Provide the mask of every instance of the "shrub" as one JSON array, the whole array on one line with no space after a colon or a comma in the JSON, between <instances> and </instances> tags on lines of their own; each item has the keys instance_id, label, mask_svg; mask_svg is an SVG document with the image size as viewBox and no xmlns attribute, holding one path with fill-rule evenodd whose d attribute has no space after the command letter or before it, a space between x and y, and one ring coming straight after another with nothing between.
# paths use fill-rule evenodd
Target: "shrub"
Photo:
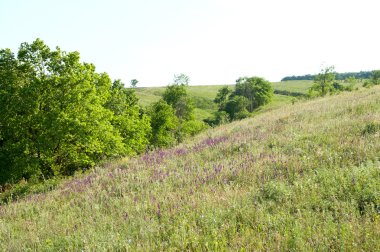
<instances>
[{"instance_id":1,"label":"shrub","mask_svg":"<svg viewBox=\"0 0 380 252\"><path fill-rule=\"evenodd\" d=\"M175 142L175 132L177 128L179 123L178 119L175 115L175 110L162 99L152 105L148 112L151 118L151 122L152 134L150 142L153 146L159 147L163 147L173 145Z\"/></svg>"}]
</instances>

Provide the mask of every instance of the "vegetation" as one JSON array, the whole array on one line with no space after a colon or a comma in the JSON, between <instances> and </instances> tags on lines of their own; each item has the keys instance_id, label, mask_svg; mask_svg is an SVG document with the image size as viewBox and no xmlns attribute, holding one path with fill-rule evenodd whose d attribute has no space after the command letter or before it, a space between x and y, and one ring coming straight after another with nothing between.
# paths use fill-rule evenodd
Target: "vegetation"
<instances>
[{"instance_id":1,"label":"vegetation","mask_svg":"<svg viewBox=\"0 0 380 252\"><path fill-rule=\"evenodd\" d=\"M262 78L257 77L253 77L249 78L245 77L244 78L240 78L236 81L235 92L232 94L235 96L242 96L248 99L247 111L252 112L257 108L270 102L272 98L273 94L273 89L271 83L267 81Z\"/></svg>"},{"instance_id":2,"label":"vegetation","mask_svg":"<svg viewBox=\"0 0 380 252\"><path fill-rule=\"evenodd\" d=\"M0 115L0 132L1 137L0 148L0 183L17 181L22 178L28 179L34 176L47 178L60 174L71 174L76 170L89 168L102 159L128 154L127 147L123 141L128 143L130 139L124 139L118 130L122 128L113 127L112 123L118 121L111 110L105 107L108 102L112 107L112 83L107 74L97 74L93 65L79 62L79 53L67 53L60 50L52 51L39 39L30 44L26 43L21 44L17 57L8 49L0 51ZM134 113L132 107L125 113Z\"/></svg>"},{"instance_id":3,"label":"vegetation","mask_svg":"<svg viewBox=\"0 0 380 252\"><path fill-rule=\"evenodd\" d=\"M189 120L194 119L194 115L193 112L194 108L192 102L187 93L187 85L189 84L178 83L184 81L184 80L179 79L175 79L174 84L168 86L163 94L163 100L168 104L172 106L175 111L177 117L181 119L186 121ZM187 76L182 76L186 81ZM177 78L181 78L181 76L180 77L174 77Z\"/></svg>"},{"instance_id":4,"label":"vegetation","mask_svg":"<svg viewBox=\"0 0 380 252\"><path fill-rule=\"evenodd\" d=\"M310 93L315 92L319 95L323 96L329 93L329 92L333 92L334 88L333 83L334 85L335 78L335 74L333 65L329 67L326 67L320 71L322 72L315 77L314 81L314 85L310 88Z\"/></svg>"},{"instance_id":5,"label":"vegetation","mask_svg":"<svg viewBox=\"0 0 380 252\"><path fill-rule=\"evenodd\" d=\"M217 125L223 121L220 116L223 115L219 112L223 111L227 113L229 121L236 120L245 118L249 116L249 114L259 107L268 103L271 101L273 94L273 89L271 83L261 78L257 77L245 77L239 78L236 82L235 89L232 93L227 86L221 88L218 92L214 102L218 104L219 111L214 115L214 119L207 119L208 123L212 125Z\"/></svg>"},{"instance_id":6,"label":"vegetation","mask_svg":"<svg viewBox=\"0 0 380 252\"><path fill-rule=\"evenodd\" d=\"M366 87L370 87L374 85L379 85L380 83L380 70L374 70L372 73L370 80L366 81L363 86Z\"/></svg>"},{"instance_id":7,"label":"vegetation","mask_svg":"<svg viewBox=\"0 0 380 252\"><path fill-rule=\"evenodd\" d=\"M331 94L343 91L351 91L353 90L356 83L356 78L353 76L349 77L346 81L349 85L343 85L337 82L335 78L336 74L334 71L334 66L330 66L323 69L322 69L320 73L316 76L315 75L314 84L310 87L309 92L309 96L325 96L325 95L330 93Z\"/></svg>"},{"instance_id":8,"label":"vegetation","mask_svg":"<svg viewBox=\"0 0 380 252\"><path fill-rule=\"evenodd\" d=\"M358 72L354 72L340 73L336 73L336 79L339 80L345 80L353 76L354 77L357 79L368 79L370 78L372 74L371 71L362 71ZM288 76L284 77L281 81L300 80L314 80L316 76L317 75L306 74L308 75L296 76Z\"/></svg>"},{"instance_id":9,"label":"vegetation","mask_svg":"<svg viewBox=\"0 0 380 252\"><path fill-rule=\"evenodd\" d=\"M150 116L152 121L152 137L151 142L154 146L163 147L172 145L175 141L175 131L178 127L178 119L175 115L174 109L163 100L159 100L159 101L153 104L149 111Z\"/></svg>"},{"instance_id":10,"label":"vegetation","mask_svg":"<svg viewBox=\"0 0 380 252\"><path fill-rule=\"evenodd\" d=\"M80 62L79 53L75 52L68 53L58 49L52 50L39 39L30 44L23 42L16 57L8 48L0 51L0 185L16 183L21 180L40 181L57 176L71 175L78 171L86 170L107 159L125 156L132 156L145 152L149 148L168 146L181 141L205 129L205 124L194 119L192 101L187 95L186 88L189 78L183 74L176 76L175 83L165 90L163 100L152 106L147 113L139 105L135 92L138 81L134 79L131 83L132 88L126 88L120 80L112 81L106 73L96 73L94 65Z\"/></svg>"},{"instance_id":11,"label":"vegetation","mask_svg":"<svg viewBox=\"0 0 380 252\"><path fill-rule=\"evenodd\" d=\"M136 79L132 79L130 82L130 84L132 88L136 88L138 83L138 80Z\"/></svg>"},{"instance_id":12,"label":"vegetation","mask_svg":"<svg viewBox=\"0 0 380 252\"><path fill-rule=\"evenodd\" d=\"M233 90L228 86L188 87L190 78L183 74L176 75L172 84L165 88L146 89L136 88L138 81L133 79L129 89L119 80L112 81L106 73L97 73L93 64L81 63L77 52L67 53L58 48L54 51L38 39L31 44L23 43L16 56L8 49L0 51L0 251L112 251L201 250L338 251L380 251L380 86L380 71L376 70L362 88L350 93L341 91L353 91L358 82L354 75L338 83L333 67L327 67L311 81L292 81L272 84L259 77L239 78ZM205 121L217 128L209 129L196 115L214 113L214 117ZM149 100L144 107L140 106L138 94ZM312 96L322 96L311 101ZM251 119L239 120L254 115Z\"/></svg>"},{"instance_id":13,"label":"vegetation","mask_svg":"<svg viewBox=\"0 0 380 252\"><path fill-rule=\"evenodd\" d=\"M50 192L27 196L12 203L0 206L0 251L101 250L119 251L183 250L328 251L380 251L380 182L380 125L380 86L292 104L243 120L209 130L171 149L153 151L138 157L106 164L88 174L77 176L53 187L57 188Z\"/></svg>"}]
</instances>

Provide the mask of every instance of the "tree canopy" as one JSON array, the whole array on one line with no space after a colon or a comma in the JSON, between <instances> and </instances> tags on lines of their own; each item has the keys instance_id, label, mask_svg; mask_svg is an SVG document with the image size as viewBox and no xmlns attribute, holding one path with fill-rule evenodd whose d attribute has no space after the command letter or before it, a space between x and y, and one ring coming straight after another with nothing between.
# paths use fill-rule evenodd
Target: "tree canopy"
<instances>
[{"instance_id":1,"label":"tree canopy","mask_svg":"<svg viewBox=\"0 0 380 252\"><path fill-rule=\"evenodd\" d=\"M242 96L247 98L248 102L247 107L248 111L251 112L255 109L270 102L273 96L273 88L271 83L262 78L258 77L241 77L236 82L235 90L233 94L234 95Z\"/></svg>"},{"instance_id":2,"label":"tree canopy","mask_svg":"<svg viewBox=\"0 0 380 252\"><path fill-rule=\"evenodd\" d=\"M315 77L313 86L312 86L309 91L310 95L311 93L315 92L319 95L323 96L337 89L336 86L333 85L335 81L335 75L334 66L330 66L323 68L319 74Z\"/></svg>"},{"instance_id":3,"label":"tree canopy","mask_svg":"<svg viewBox=\"0 0 380 252\"><path fill-rule=\"evenodd\" d=\"M135 95L124 88L124 84L119 81L113 83L106 73L96 73L94 64L80 63L79 52L63 52L58 47L52 51L42 40L38 39L31 43L22 43L16 57L9 49L0 49L0 183L16 181L21 178L40 177L48 177L61 174L72 174L75 170L89 168L102 159L115 157L128 154L138 153L144 150L150 133L150 126L148 118L140 112Z\"/></svg>"},{"instance_id":4,"label":"tree canopy","mask_svg":"<svg viewBox=\"0 0 380 252\"><path fill-rule=\"evenodd\" d=\"M234 120L241 119L246 117L257 108L270 102L273 96L273 88L271 83L262 78L258 77L241 77L236 81L235 90L230 92L228 86L222 87L218 92L214 102L218 104L219 110L215 115L215 119L207 119L208 123L212 125L216 125L223 123L227 120L226 115L228 115L228 120Z\"/></svg>"}]
</instances>

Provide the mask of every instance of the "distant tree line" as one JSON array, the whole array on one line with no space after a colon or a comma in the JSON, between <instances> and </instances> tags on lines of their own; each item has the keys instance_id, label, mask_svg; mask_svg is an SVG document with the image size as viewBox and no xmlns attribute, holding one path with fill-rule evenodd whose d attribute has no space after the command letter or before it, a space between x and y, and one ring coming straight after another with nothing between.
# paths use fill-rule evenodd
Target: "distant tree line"
<instances>
[{"instance_id":1,"label":"distant tree line","mask_svg":"<svg viewBox=\"0 0 380 252\"><path fill-rule=\"evenodd\" d=\"M350 77L354 77L357 79L368 79L371 77L372 73L372 71L362 71L358 72L353 72L339 73L335 73L335 80L345 80L349 78ZM315 79L317 75L316 75L306 74L308 75L296 76L288 76L281 79L281 81L298 80L313 80Z\"/></svg>"},{"instance_id":2,"label":"distant tree line","mask_svg":"<svg viewBox=\"0 0 380 252\"><path fill-rule=\"evenodd\" d=\"M315 76L314 80L314 84L310 87L308 95L309 97L320 96L324 96L328 94L332 94L337 93L344 91L352 91L357 81L355 76L350 76L345 79L346 85L344 85L336 81L336 73L334 70L334 66L329 66L322 69L319 74ZM364 82L363 87L369 87L380 84L380 70L375 70L370 72L368 79Z\"/></svg>"},{"instance_id":3,"label":"distant tree line","mask_svg":"<svg viewBox=\"0 0 380 252\"><path fill-rule=\"evenodd\" d=\"M182 74L175 77L174 83L167 88L162 99L146 109L139 106L134 88L128 88L119 80L112 81L106 73L96 73L94 64L80 63L79 52L65 52L58 48L51 50L42 40L38 39L32 43L22 43L16 56L10 49L0 49L0 185L17 182L21 179L34 179L39 180L62 175L72 175L75 171L89 169L102 160L124 156L132 156L153 148L169 146L181 141L185 138L195 134L207 127L205 123L195 120L192 102L187 93L188 77ZM136 87L138 80L131 80L131 87Z\"/></svg>"}]
</instances>

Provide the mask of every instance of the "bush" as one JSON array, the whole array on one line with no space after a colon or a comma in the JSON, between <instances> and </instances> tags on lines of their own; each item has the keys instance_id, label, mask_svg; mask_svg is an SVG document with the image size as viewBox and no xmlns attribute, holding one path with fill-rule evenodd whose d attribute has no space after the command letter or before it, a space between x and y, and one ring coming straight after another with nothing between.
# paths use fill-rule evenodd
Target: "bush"
<instances>
[{"instance_id":1,"label":"bush","mask_svg":"<svg viewBox=\"0 0 380 252\"><path fill-rule=\"evenodd\" d=\"M163 147L170 146L174 144L176 140L175 136L175 132L177 128L179 123L178 119L175 115L175 110L162 99L152 105L148 112L151 118L151 122L152 134L150 142L153 146L159 147Z\"/></svg>"},{"instance_id":2,"label":"bush","mask_svg":"<svg viewBox=\"0 0 380 252\"><path fill-rule=\"evenodd\" d=\"M233 95L243 96L243 97L247 98L248 102L246 107L249 112L251 112L255 109L270 102L273 96L273 88L270 82L262 78L258 77L242 77L244 78L239 78L236 82L235 90Z\"/></svg>"},{"instance_id":3,"label":"bush","mask_svg":"<svg viewBox=\"0 0 380 252\"><path fill-rule=\"evenodd\" d=\"M181 122L176 132L176 138L178 142L182 142L184 139L195 135L208 128L208 127L204 122L196 120L191 120L189 121L185 121Z\"/></svg>"},{"instance_id":4,"label":"bush","mask_svg":"<svg viewBox=\"0 0 380 252\"><path fill-rule=\"evenodd\" d=\"M225 106L224 110L228 113L230 120L234 120L241 119L248 116L249 114L246 108L248 106L249 102L247 98L245 97L236 95L229 99Z\"/></svg>"}]
</instances>

